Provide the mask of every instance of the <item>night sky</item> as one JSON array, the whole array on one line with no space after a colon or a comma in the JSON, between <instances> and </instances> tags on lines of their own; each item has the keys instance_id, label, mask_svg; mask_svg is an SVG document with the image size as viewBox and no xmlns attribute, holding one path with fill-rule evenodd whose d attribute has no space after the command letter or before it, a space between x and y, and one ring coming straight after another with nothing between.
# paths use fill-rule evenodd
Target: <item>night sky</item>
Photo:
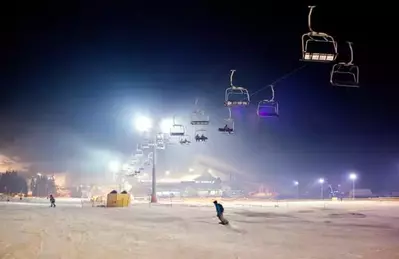
<instances>
[{"instance_id":1,"label":"night sky","mask_svg":"<svg viewBox=\"0 0 399 259\"><path fill-rule=\"evenodd\" d=\"M372 20L372 6L350 6L334 2L334 7L323 2L314 11L314 29L332 34L339 43L340 60L348 56L346 40L354 42L355 63L359 65L361 87L357 89L333 87L329 83L330 64L311 63L276 85L276 98L280 104L280 119L257 119L254 105L269 94L266 89L253 97L254 106L234 111L237 135L233 137L220 136L217 132L227 114L223 105L225 88L229 86L229 69L237 69L235 83L254 92L304 64L301 59L301 35L307 31L308 5L281 1L239 2L189 1L141 6L133 1L66 1L19 2L9 14L2 39L1 48L3 64L0 89L0 154L9 157L18 156L20 160L30 164L30 171L65 171L92 174L102 170L106 162L113 156L122 157L130 154L139 139L132 122L135 114L146 113L156 116L189 116L196 97L211 117L212 123L208 130L210 142L206 147L174 148L160 157L164 164L185 167L195 155L202 154L215 156L263 179L273 176L281 180L323 177L336 181L344 179L349 171L354 170L360 174L362 186L378 189L385 188L393 189L399 184L399 109L397 84L389 79L389 74L394 73L393 54L376 52L393 50L394 40L382 42L381 37L372 37L371 32L378 29L379 24Z\"/></svg>"}]
</instances>

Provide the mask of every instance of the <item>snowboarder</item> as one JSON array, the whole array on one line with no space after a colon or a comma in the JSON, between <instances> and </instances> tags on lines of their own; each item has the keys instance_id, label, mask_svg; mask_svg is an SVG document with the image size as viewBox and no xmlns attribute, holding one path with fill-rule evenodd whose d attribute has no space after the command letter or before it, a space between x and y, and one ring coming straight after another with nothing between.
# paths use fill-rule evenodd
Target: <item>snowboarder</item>
<instances>
[{"instance_id":1,"label":"snowboarder","mask_svg":"<svg viewBox=\"0 0 399 259\"><path fill-rule=\"evenodd\" d=\"M220 223L220 224L225 225L229 224L228 220L225 219L223 215L224 211L224 206L223 208L222 204L218 203L216 199L213 203L214 203L216 209L217 215L218 219L219 217Z\"/></svg>"},{"instance_id":2,"label":"snowboarder","mask_svg":"<svg viewBox=\"0 0 399 259\"><path fill-rule=\"evenodd\" d=\"M51 203L50 207L54 207L55 208L56 207L55 203L55 199L52 194L51 194L49 198L50 198L50 203Z\"/></svg>"}]
</instances>

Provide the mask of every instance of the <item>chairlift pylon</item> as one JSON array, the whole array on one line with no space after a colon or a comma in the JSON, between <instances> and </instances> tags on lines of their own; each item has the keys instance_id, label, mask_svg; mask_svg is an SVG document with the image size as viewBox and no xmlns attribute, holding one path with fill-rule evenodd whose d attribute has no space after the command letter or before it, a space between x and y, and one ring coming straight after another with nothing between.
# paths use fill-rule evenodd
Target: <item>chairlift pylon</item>
<instances>
[{"instance_id":1,"label":"chairlift pylon","mask_svg":"<svg viewBox=\"0 0 399 259\"><path fill-rule=\"evenodd\" d=\"M337 43L334 38L330 35L326 33L322 32L317 32L312 29L311 17L313 10L316 6L309 6L308 22L309 32L302 35L302 57L301 61L314 62L334 62L338 54L338 50Z\"/></svg>"}]
</instances>

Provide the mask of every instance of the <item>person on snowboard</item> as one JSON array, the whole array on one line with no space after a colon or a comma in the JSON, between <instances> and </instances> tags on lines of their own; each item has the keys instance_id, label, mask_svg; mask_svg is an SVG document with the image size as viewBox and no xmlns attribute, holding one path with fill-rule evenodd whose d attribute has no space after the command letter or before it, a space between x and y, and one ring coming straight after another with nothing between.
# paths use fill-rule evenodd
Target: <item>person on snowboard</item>
<instances>
[{"instance_id":1,"label":"person on snowboard","mask_svg":"<svg viewBox=\"0 0 399 259\"><path fill-rule=\"evenodd\" d=\"M220 223L220 224L227 225L229 222L225 219L223 215L224 211L224 206L223 208L222 204L218 203L216 199L213 203L214 203L216 209L217 215L218 219L219 217Z\"/></svg>"},{"instance_id":2,"label":"person on snowboard","mask_svg":"<svg viewBox=\"0 0 399 259\"><path fill-rule=\"evenodd\" d=\"M50 207L54 207L55 208L56 207L55 203L55 199L52 194L51 194L49 198L50 199L50 203L51 203Z\"/></svg>"}]
</instances>

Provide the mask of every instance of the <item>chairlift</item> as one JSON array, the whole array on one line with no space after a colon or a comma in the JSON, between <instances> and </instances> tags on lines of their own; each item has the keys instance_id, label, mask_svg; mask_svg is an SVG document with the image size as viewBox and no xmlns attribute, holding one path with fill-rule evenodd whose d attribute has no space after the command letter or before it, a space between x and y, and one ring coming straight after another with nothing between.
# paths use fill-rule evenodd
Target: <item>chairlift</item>
<instances>
[{"instance_id":1,"label":"chairlift","mask_svg":"<svg viewBox=\"0 0 399 259\"><path fill-rule=\"evenodd\" d=\"M136 150L135 157L141 158L142 156L143 158L144 152L142 150L138 150L137 152Z\"/></svg>"},{"instance_id":2,"label":"chairlift","mask_svg":"<svg viewBox=\"0 0 399 259\"><path fill-rule=\"evenodd\" d=\"M133 171L135 172L129 172L126 174L124 175L127 177L133 177L137 176L137 174L141 173L139 172Z\"/></svg>"},{"instance_id":3,"label":"chairlift","mask_svg":"<svg viewBox=\"0 0 399 259\"><path fill-rule=\"evenodd\" d=\"M234 120L232 118L231 114L231 110L229 107L229 116L228 118L223 121L225 121L225 125L223 127L219 128L218 129L219 132L227 134L233 134L235 130L234 127Z\"/></svg>"},{"instance_id":4,"label":"chairlift","mask_svg":"<svg viewBox=\"0 0 399 259\"><path fill-rule=\"evenodd\" d=\"M135 156L136 157L142 157L144 154L143 150L141 149L139 145L137 145Z\"/></svg>"},{"instance_id":5,"label":"chairlift","mask_svg":"<svg viewBox=\"0 0 399 259\"><path fill-rule=\"evenodd\" d=\"M191 139L189 135L183 135L185 136L181 136L179 140L179 143L182 145L187 145L191 144Z\"/></svg>"},{"instance_id":6,"label":"chairlift","mask_svg":"<svg viewBox=\"0 0 399 259\"><path fill-rule=\"evenodd\" d=\"M204 115L204 112L202 111L196 111L195 113L194 111L191 117L191 125L209 125L209 116Z\"/></svg>"},{"instance_id":7,"label":"chairlift","mask_svg":"<svg viewBox=\"0 0 399 259\"><path fill-rule=\"evenodd\" d=\"M173 118L173 124L171 129L170 130L170 136L184 136L186 132L184 125L178 124L175 123L175 118Z\"/></svg>"},{"instance_id":8,"label":"chairlift","mask_svg":"<svg viewBox=\"0 0 399 259\"><path fill-rule=\"evenodd\" d=\"M129 169L129 165L128 164L124 164L122 167L122 171L127 171Z\"/></svg>"},{"instance_id":9,"label":"chairlift","mask_svg":"<svg viewBox=\"0 0 399 259\"><path fill-rule=\"evenodd\" d=\"M340 62L336 64L333 65L330 75L330 83L335 86L352 87L359 87L359 67L353 63L353 46L352 48L353 43L351 42L347 42L349 46L350 50L350 60L347 62Z\"/></svg>"},{"instance_id":10,"label":"chairlift","mask_svg":"<svg viewBox=\"0 0 399 259\"><path fill-rule=\"evenodd\" d=\"M151 141L150 140L149 138L145 138L143 142L140 146L141 146L141 149L147 149L151 146L149 145Z\"/></svg>"},{"instance_id":11,"label":"chairlift","mask_svg":"<svg viewBox=\"0 0 399 259\"><path fill-rule=\"evenodd\" d=\"M163 133L157 133L156 138L157 142L159 140L163 140L164 138L164 137Z\"/></svg>"},{"instance_id":12,"label":"chairlift","mask_svg":"<svg viewBox=\"0 0 399 259\"><path fill-rule=\"evenodd\" d=\"M204 129L197 129L199 130L195 130L195 141L198 142L206 142L208 139L207 135L207 131Z\"/></svg>"},{"instance_id":13,"label":"chairlift","mask_svg":"<svg viewBox=\"0 0 399 259\"><path fill-rule=\"evenodd\" d=\"M225 90L225 103L224 103L226 107L242 106L247 107L250 103L250 97L249 93L247 89L242 87L234 86L232 82L234 73L235 73L235 70L231 70L230 81L230 87Z\"/></svg>"},{"instance_id":14,"label":"chairlift","mask_svg":"<svg viewBox=\"0 0 399 259\"><path fill-rule=\"evenodd\" d=\"M276 101L264 100L263 100L258 103L257 111L257 115L261 118L270 117L279 117L278 103Z\"/></svg>"},{"instance_id":15,"label":"chairlift","mask_svg":"<svg viewBox=\"0 0 399 259\"><path fill-rule=\"evenodd\" d=\"M157 142L156 147L156 149L163 150L166 148L165 144L162 142Z\"/></svg>"},{"instance_id":16,"label":"chairlift","mask_svg":"<svg viewBox=\"0 0 399 259\"><path fill-rule=\"evenodd\" d=\"M262 118L269 117L278 117L279 115L279 113L278 102L274 100L275 96L275 92L274 87L273 85L270 85L271 91L271 97L270 99L266 99L259 102L257 108L257 115Z\"/></svg>"},{"instance_id":17,"label":"chairlift","mask_svg":"<svg viewBox=\"0 0 399 259\"><path fill-rule=\"evenodd\" d=\"M311 17L313 10L316 6L309 6L308 22L309 32L302 35L302 61L313 62L334 62L338 54L338 45L334 38L328 34L323 32L317 32L312 29Z\"/></svg>"},{"instance_id":18,"label":"chairlift","mask_svg":"<svg viewBox=\"0 0 399 259\"><path fill-rule=\"evenodd\" d=\"M191 125L208 125L209 123L209 116L205 115L205 112L202 110L198 109L198 97L195 101L195 106L196 110L192 113L191 118Z\"/></svg>"},{"instance_id":19,"label":"chairlift","mask_svg":"<svg viewBox=\"0 0 399 259\"><path fill-rule=\"evenodd\" d=\"M131 165L137 165L140 161L137 157L133 157L130 162Z\"/></svg>"}]
</instances>

